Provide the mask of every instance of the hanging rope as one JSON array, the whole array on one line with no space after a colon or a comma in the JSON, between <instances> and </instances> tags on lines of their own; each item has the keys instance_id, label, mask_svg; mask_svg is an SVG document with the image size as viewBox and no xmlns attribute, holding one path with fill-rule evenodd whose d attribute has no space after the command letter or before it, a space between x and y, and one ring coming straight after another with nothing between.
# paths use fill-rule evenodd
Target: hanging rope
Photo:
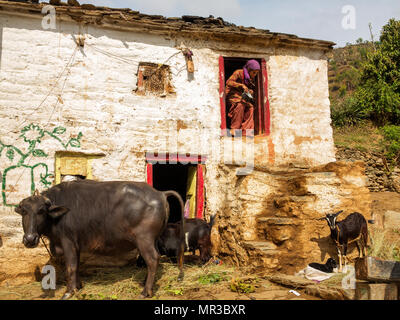
<instances>
[{"instance_id":1,"label":"hanging rope","mask_svg":"<svg viewBox=\"0 0 400 320\"><path fill-rule=\"evenodd\" d=\"M26 119L24 120L18 125L13 129L7 132L6 135L14 131L18 128L20 128L22 124L26 123L28 121L28 117L30 116L38 110L44 103L53 91L57 85L59 83L58 82L64 73L67 68L69 67L72 60L75 57L78 47L76 46L67 63L63 69L57 77L55 81L50 90L37 107L29 114L28 114Z\"/></svg>"}]
</instances>

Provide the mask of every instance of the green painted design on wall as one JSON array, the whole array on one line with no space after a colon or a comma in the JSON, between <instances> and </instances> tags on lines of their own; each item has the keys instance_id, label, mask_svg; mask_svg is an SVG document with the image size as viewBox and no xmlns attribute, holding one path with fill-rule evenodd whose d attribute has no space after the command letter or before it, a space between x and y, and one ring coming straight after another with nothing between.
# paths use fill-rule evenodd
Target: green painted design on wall
<instances>
[{"instance_id":1,"label":"green painted design on wall","mask_svg":"<svg viewBox=\"0 0 400 320\"><path fill-rule=\"evenodd\" d=\"M38 147L42 141L43 138L47 136L59 142L66 151L69 147L80 148L81 144L82 133L80 131L76 138L70 138L65 144L60 136L66 132L66 128L60 126L51 131L44 130L39 126L31 123L31 124L22 128L20 137L27 145L27 149L25 152L14 145L6 145L0 139L0 158L5 151L5 156L12 162L17 162L5 168L2 173L1 171L2 183L1 187L3 204L5 206L12 207L16 205L7 202L6 190L9 186L7 182L7 176L11 171L20 169L28 169L28 173L22 173L18 181L22 176L22 174L30 174L30 179L31 183L30 187L31 195L35 191L37 183L41 183L43 187L48 188L53 183L47 179L54 174L49 172L47 164L39 161L40 158L47 158L48 154L43 150ZM29 163L32 159L36 159L38 160L35 164L31 165ZM35 178L35 172L37 172L41 170L39 177Z\"/></svg>"}]
</instances>

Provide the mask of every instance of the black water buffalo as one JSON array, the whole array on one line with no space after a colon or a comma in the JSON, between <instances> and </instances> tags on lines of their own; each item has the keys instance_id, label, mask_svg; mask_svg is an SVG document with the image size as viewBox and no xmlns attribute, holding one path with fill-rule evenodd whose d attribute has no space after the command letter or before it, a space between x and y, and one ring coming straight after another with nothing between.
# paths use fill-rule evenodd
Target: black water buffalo
<instances>
[{"instance_id":1,"label":"black water buffalo","mask_svg":"<svg viewBox=\"0 0 400 320\"><path fill-rule=\"evenodd\" d=\"M82 287L79 277L80 252L87 252L105 254L112 254L137 248L146 262L147 268L147 275L144 289L142 293L143 297L152 296L152 290L159 257L155 244L167 224L169 216L169 208L167 197L171 195L177 197L181 205L183 222L183 202L179 194L174 191L157 191L146 183L114 181L106 182L98 182L90 180L81 180L61 183L39 194L38 192L20 202L15 211L22 215L22 222L24 231L23 242L26 247L33 248L37 246L41 235L45 235L50 241L50 248L53 255L58 256L63 255L66 267L67 290L62 299L67 299L73 295L75 290ZM183 279L183 263L184 235L182 227L179 236L181 240L181 249L178 253L180 270L179 278Z\"/></svg>"},{"instance_id":2,"label":"black water buffalo","mask_svg":"<svg viewBox=\"0 0 400 320\"><path fill-rule=\"evenodd\" d=\"M211 251L212 247L211 240L211 230L215 220L215 216L211 216L209 223L201 219L184 219L184 227L186 250L188 251L192 251L194 256L196 250L199 249L201 261L205 264L211 257ZM180 227L181 223L179 221L178 226Z\"/></svg>"},{"instance_id":3,"label":"black water buffalo","mask_svg":"<svg viewBox=\"0 0 400 320\"><path fill-rule=\"evenodd\" d=\"M196 250L199 249L201 261L205 264L211 257L211 252L212 246L210 238L211 230L215 220L215 216L212 216L209 223L201 219L184 219L185 247L185 251L192 251L194 256ZM157 242L157 244L160 254L165 255L169 257L174 258L179 256L181 222L176 223L169 223L161 235ZM143 265L143 261L139 258L138 265Z\"/></svg>"}]
</instances>

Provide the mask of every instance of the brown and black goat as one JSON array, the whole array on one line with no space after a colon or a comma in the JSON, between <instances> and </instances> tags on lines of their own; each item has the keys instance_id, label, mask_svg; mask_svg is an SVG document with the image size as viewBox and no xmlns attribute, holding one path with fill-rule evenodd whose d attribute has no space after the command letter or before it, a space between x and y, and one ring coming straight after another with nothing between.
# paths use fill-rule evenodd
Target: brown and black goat
<instances>
[{"instance_id":1,"label":"brown and black goat","mask_svg":"<svg viewBox=\"0 0 400 320\"><path fill-rule=\"evenodd\" d=\"M359 254L359 257L366 256L366 249L368 238L368 231L367 222L363 215L357 212L354 212L349 215L343 220L339 222L336 221L338 215L344 211L342 210L333 214L328 214L324 217L317 220L322 220L326 219L330 228L331 236L335 243L338 251L339 263L339 272L343 271L342 270L342 256L344 259L344 264L346 267L346 260L347 250L348 244L352 242L356 242Z\"/></svg>"}]
</instances>

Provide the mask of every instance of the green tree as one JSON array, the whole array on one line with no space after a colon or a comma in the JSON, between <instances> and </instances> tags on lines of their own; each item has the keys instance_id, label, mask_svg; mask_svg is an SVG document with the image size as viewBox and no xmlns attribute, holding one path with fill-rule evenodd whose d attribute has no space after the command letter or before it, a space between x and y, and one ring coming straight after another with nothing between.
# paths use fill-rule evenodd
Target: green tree
<instances>
[{"instance_id":1,"label":"green tree","mask_svg":"<svg viewBox=\"0 0 400 320\"><path fill-rule=\"evenodd\" d=\"M360 85L356 93L356 98L359 110L363 110L364 114L366 115L378 125L381 126L388 124L400 124L400 20L391 19L383 28L380 38L380 43L376 50L367 54L367 60L362 66L360 80Z\"/></svg>"}]
</instances>

